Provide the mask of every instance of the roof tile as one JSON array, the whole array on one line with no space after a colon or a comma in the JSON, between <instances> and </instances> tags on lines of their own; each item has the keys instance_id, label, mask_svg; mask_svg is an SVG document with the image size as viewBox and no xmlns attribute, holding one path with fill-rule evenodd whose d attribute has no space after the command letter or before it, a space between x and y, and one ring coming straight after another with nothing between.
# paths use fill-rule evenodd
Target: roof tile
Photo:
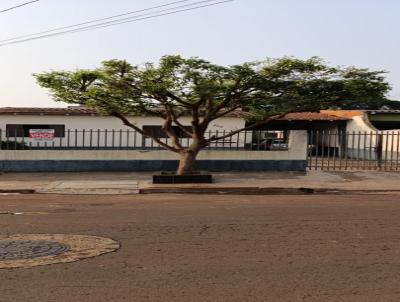
<instances>
[{"instance_id":1,"label":"roof tile","mask_svg":"<svg viewBox=\"0 0 400 302\"><path fill-rule=\"evenodd\" d=\"M37 107L2 107L0 110L0 114L3 115L15 114L19 115L94 115L98 114L96 110L88 108L83 107L79 107L73 108L74 107L62 108L48 108L41 107L43 108Z\"/></svg>"},{"instance_id":2,"label":"roof tile","mask_svg":"<svg viewBox=\"0 0 400 302\"><path fill-rule=\"evenodd\" d=\"M294 113L289 113L282 117L276 120L297 121L344 121L349 120L349 118L336 116L323 113L315 112L292 112Z\"/></svg>"}]
</instances>

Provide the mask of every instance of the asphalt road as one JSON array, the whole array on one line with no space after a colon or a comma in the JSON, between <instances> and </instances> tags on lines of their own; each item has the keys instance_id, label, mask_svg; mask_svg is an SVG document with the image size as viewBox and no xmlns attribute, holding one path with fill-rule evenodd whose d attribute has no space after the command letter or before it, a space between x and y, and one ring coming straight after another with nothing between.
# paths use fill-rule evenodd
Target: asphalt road
<instances>
[{"instance_id":1,"label":"asphalt road","mask_svg":"<svg viewBox=\"0 0 400 302\"><path fill-rule=\"evenodd\" d=\"M0 234L59 233L95 235L114 238L121 243L121 249L113 253L73 263L37 267L26 269L0 270L0 302L95 301L275 301L400 301L400 195L340 196L210 196L204 195L68 196L46 195L21 195L17 196L0 196L0 212L25 212L21 215L0 214Z\"/></svg>"}]
</instances>

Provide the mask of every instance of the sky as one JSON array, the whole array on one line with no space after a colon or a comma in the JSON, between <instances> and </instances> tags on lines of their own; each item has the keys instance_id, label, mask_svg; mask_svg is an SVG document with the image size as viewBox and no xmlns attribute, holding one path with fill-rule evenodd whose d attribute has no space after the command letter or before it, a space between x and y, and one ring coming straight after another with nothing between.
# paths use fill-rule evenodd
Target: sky
<instances>
[{"instance_id":1,"label":"sky","mask_svg":"<svg viewBox=\"0 0 400 302\"><path fill-rule=\"evenodd\" d=\"M180 54L187 57L197 56L219 64L227 65L262 59L289 56L304 58L319 56L333 65L365 67L388 72L387 77L393 88L390 98L400 100L400 31L400 0L236 0L217 6L101 29L0 47L0 106L51 107L67 106L66 104L53 102L47 91L36 84L32 74L53 70L66 70L97 67L101 61L111 59L125 59L134 64L157 60L164 54ZM0 14L0 40L113 15L173 2L173 0L41 0L29 5ZM28 0L0 0L0 10L23 3Z\"/></svg>"}]
</instances>

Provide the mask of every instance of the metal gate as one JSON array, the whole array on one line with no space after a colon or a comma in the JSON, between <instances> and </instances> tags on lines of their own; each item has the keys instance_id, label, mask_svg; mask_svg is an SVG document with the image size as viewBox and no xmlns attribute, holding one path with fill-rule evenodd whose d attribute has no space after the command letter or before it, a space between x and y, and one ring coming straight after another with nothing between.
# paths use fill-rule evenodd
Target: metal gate
<instances>
[{"instance_id":1,"label":"metal gate","mask_svg":"<svg viewBox=\"0 0 400 302\"><path fill-rule=\"evenodd\" d=\"M308 169L313 170L370 170L393 171L400 171L399 157L400 149L400 131L367 131L363 132L325 131L310 131L308 134Z\"/></svg>"}]
</instances>

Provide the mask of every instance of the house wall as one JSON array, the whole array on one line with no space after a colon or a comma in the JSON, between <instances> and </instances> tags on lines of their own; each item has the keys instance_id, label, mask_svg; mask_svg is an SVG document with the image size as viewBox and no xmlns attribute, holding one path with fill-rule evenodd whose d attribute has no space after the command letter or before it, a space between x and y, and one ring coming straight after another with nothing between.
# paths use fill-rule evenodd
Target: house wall
<instances>
[{"instance_id":1,"label":"house wall","mask_svg":"<svg viewBox=\"0 0 400 302\"><path fill-rule=\"evenodd\" d=\"M5 130L7 124L65 124L65 129L78 130L86 129L87 130L91 129L96 130L98 129L103 130L107 129L110 130L114 129L117 130L126 130L130 128L124 126L120 120L114 117L104 116L69 116L65 115L59 116L41 115L0 115L0 129ZM232 130L243 127L245 124L245 119L234 117L223 117L216 120L210 124L209 130L215 131ZM134 123L140 128L144 125L162 125L163 119L158 117L146 116L144 117L132 117L128 119ZM179 119L182 124L186 125L190 125L190 117L183 117Z\"/></svg>"},{"instance_id":2,"label":"house wall","mask_svg":"<svg viewBox=\"0 0 400 302\"><path fill-rule=\"evenodd\" d=\"M345 129L348 134L344 137L340 137L339 135L322 135L320 132L320 141L324 142L324 146L329 147L340 147L340 146L341 142L345 142L345 146L341 146L343 149L346 147L348 151L355 154L355 150L350 150L353 146L353 133L357 134L355 133L376 131L376 129L369 123L367 114L365 112L357 110L322 110L319 112L335 116L349 118L349 119L346 123ZM360 146L366 146L371 143L369 137L360 137L362 136L356 138L359 139ZM356 143L355 141L355 146L358 146L358 139ZM372 143L373 145L375 141L374 140ZM325 139L321 137L325 136Z\"/></svg>"},{"instance_id":3,"label":"house wall","mask_svg":"<svg viewBox=\"0 0 400 302\"><path fill-rule=\"evenodd\" d=\"M347 127L348 136L347 141L347 146L355 158L358 157L364 158L365 157L364 153L370 149L374 152L378 145L382 144L382 160L388 160L394 156L397 157L397 154L391 154L394 152L396 153L400 151L399 146L399 130L390 130L378 131L370 122L367 114L362 114L364 115L352 117L354 118L348 122ZM366 136L362 135L366 132ZM353 141L353 136L355 137L354 142Z\"/></svg>"},{"instance_id":4,"label":"house wall","mask_svg":"<svg viewBox=\"0 0 400 302\"><path fill-rule=\"evenodd\" d=\"M311 131L310 140L312 142L320 147L334 147L339 145L339 137L337 133L339 132L339 125L335 124L329 125L330 124L326 125L321 125L323 126L314 128L318 130L313 130Z\"/></svg>"},{"instance_id":5,"label":"house wall","mask_svg":"<svg viewBox=\"0 0 400 302\"><path fill-rule=\"evenodd\" d=\"M51 125L58 124L65 125L66 135L62 138L55 138L54 142L55 146L64 146L71 145L81 147L89 143L89 131L92 130L92 140L102 146L111 146L112 132L114 129L114 141L117 146L127 146L135 143L144 147L149 147L155 145L150 138L143 139L139 133L135 134L131 128L124 126L120 120L114 117L94 116L68 116L64 115L60 116L41 115L0 115L0 128L2 132L0 139L4 140L6 132L6 124L46 124ZM236 117L223 117L211 122L207 131L217 132L221 134L245 127L245 119ZM129 120L140 128L146 125L162 126L164 119L157 117L146 116L144 117L133 117ZM237 143L240 147L244 146L245 142L251 142L251 137L246 137L241 134L236 137L239 141ZM178 120L184 125L190 125L191 117L183 117ZM36 143L35 141L34 146L45 146L44 142ZM191 142L187 139L183 139L186 144ZM119 131L124 131L124 134L120 136ZM22 138L17 138L17 141L22 141ZM107 136L103 131L108 130ZM126 130L132 131L127 135ZM25 137L24 141L29 143ZM86 131L84 135L82 129Z\"/></svg>"},{"instance_id":6,"label":"house wall","mask_svg":"<svg viewBox=\"0 0 400 302\"><path fill-rule=\"evenodd\" d=\"M178 164L178 155L170 151L158 150L147 151L143 150L58 150L0 150L0 171L11 172L80 171L146 171L175 170ZM287 171L305 171L307 164L307 131L290 131L289 136L288 150L260 151L203 150L199 155L196 168L201 170L216 171L264 171L268 170Z\"/></svg>"},{"instance_id":7,"label":"house wall","mask_svg":"<svg viewBox=\"0 0 400 302\"><path fill-rule=\"evenodd\" d=\"M367 114L363 114L356 116L352 117L352 119L347 122L346 131L351 132L355 131L353 132L377 131L377 129L369 122Z\"/></svg>"}]
</instances>

